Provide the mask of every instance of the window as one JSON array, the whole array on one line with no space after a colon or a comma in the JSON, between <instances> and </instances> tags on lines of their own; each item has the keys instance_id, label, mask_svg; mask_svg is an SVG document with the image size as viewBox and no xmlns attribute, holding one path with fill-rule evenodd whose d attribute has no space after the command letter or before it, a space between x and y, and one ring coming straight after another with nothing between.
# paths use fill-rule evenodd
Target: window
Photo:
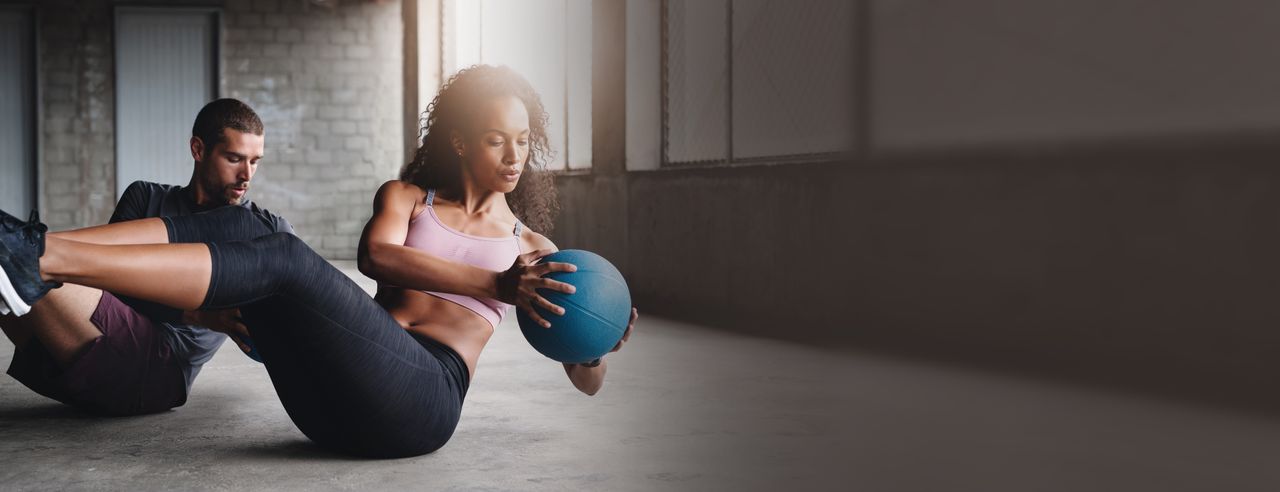
<instances>
[{"instance_id":1,"label":"window","mask_svg":"<svg viewBox=\"0 0 1280 492\"><path fill-rule=\"evenodd\" d=\"M460 69L476 64L507 65L525 76L539 93L550 118L548 134L555 156L548 165L551 170L570 170L589 169L591 165L591 47L592 41L591 0L447 0L444 4L443 54L442 63L446 79Z\"/></svg>"},{"instance_id":2,"label":"window","mask_svg":"<svg viewBox=\"0 0 1280 492\"><path fill-rule=\"evenodd\" d=\"M22 9L0 8L0 177L0 208L25 218L25 213L36 207L35 108L33 18L30 10Z\"/></svg>"},{"instance_id":3,"label":"window","mask_svg":"<svg viewBox=\"0 0 1280 492\"><path fill-rule=\"evenodd\" d=\"M855 106L854 2L788 2L780 0L628 0L628 169L724 164L826 160L853 149Z\"/></svg>"},{"instance_id":4,"label":"window","mask_svg":"<svg viewBox=\"0 0 1280 492\"><path fill-rule=\"evenodd\" d=\"M117 191L121 192L133 181L144 180L170 184L187 184L192 174L192 161L188 144L194 117L205 104L216 97L217 66L215 59L218 21L216 12L206 9L119 8L116 12L116 69Z\"/></svg>"}]
</instances>

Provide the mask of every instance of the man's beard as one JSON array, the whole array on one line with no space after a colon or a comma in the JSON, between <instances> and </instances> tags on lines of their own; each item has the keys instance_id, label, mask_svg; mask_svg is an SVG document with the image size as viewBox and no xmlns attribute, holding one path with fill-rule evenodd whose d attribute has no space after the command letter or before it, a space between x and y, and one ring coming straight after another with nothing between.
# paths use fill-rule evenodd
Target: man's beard
<instances>
[{"instance_id":1,"label":"man's beard","mask_svg":"<svg viewBox=\"0 0 1280 492\"><path fill-rule=\"evenodd\" d=\"M216 206L227 205L239 205L244 199L247 194L248 183L238 183L221 187L215 184L207 183L204 186L206 196L217 200ZM237 196L233 193L233 189L240 189L242 188L246 190L246 195Z\"/></svg>"}]
</instances>

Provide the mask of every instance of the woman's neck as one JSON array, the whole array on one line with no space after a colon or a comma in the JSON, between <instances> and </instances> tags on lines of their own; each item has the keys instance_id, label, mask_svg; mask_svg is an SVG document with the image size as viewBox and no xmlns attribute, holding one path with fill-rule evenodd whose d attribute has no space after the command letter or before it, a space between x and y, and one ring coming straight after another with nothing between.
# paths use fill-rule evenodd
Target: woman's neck
<instances>
[{"instance_id":1,"label":"woman's neck","mask_svg":"<svg viewBox=\"0 0 1280 492\"><path fill-rule=\"evenodd\" d=\"M482 188L469 180L464 179L462 189L456 194L451 194L450 199L459 203L467 215L487 214L495 210L495 207L506 207L505 194Z\"/></svg>"}]
</instances>

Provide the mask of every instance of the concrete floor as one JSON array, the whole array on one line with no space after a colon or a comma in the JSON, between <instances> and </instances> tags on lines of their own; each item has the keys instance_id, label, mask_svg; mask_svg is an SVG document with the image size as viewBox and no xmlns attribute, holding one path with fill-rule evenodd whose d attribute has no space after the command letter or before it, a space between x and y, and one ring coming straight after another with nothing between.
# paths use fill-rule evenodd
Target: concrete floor
<instances>
[{"instance_id":1,"label":"concrete floor","mask_svg":"<svg viewBox=\"0 0 1280 492\"><path fill-rule=\"evenodd\" d=\"M738 336L645 316L629 346L612 357L607 387L593 398L574 391L558 365L543 359L525 344L511 316L498 331L481 361L453 441L431 456L391 461L368 461L332 455L315 448L295 429L280 406L264 370L228 344L204 370L186 406L160 415L110 419L87 416L36 395L7 376L0 378L0 489L218 490L222 489L631 490L896 490L908 491L1275 490L1280 487L1280 420L1089 389L1055 385L1014 377ZM7 367L13 347L0 341L0 366Z\"/></svg>"}]
</instances>

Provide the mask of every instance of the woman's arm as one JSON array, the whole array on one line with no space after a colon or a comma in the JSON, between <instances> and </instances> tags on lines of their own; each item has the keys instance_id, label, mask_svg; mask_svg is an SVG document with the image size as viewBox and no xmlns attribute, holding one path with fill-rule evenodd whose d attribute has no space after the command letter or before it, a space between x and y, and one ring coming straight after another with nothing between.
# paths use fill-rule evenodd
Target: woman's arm
<instances>
[{"instance_id":1,"label":"woman's arm","mask_svg":"<svg viewBox=\"0 0 1280 492\"><path fill-rule=\"evenodd\" d=\"M592 396L598 392L603 385L605 375L607 368L607 362L601 359L599 365L595 367L589 367L579 364L563 364L566 373L572 383L578 390L587 395Z\"/></svg>"},{"instance_id":2,"label":"woman's arm","mask_svg":"<svg viewBox=\"0 0 1280 492\"><path fill-rule=\"evenodd\" d=\"M358 271L375 280L411 289L444 292L475 297L498 298L498 273L469 265L450 261L404 245L410 221L417 204L422 198L421 192L415 185L393 180L382 185L374 198L374 213L364 229L358 248Z\"/></svg>"},{"instance_id":3,"label":"woman's arm","mask_svg":"<svg viewBox=\"0 0 1280 492\"><path fill-rule=\"evenodd\" d=\"M603 385L607 367L607 359L602 357L599 361L599 365L592 367L580 364L563 364L566 373L573 384L578 390L588 395L595 395ZM633 329L635 321L638 317L638 311L633 307L628 325L620 341L610 352L617 352L628 341Z\"/></svg>"},{"instance_id":4,"label":"woman's arm","mask_svg":"<svg viewBox=\"0 0 1280 492\"><path fill-rule=\"evenodd\" d=\"M537 250L524 254L505 272L496 272L466 264L450 261L404 245L410 221L417 205L423 198L421 188L399 181L389 181L380 188L374 200L374 213L363 232L358 251L358 270L372 279L406 288L497 299L520 307L536 319L543 322L531 306L536 304L553 312L560 312L561 308L551 303L537 293L536 289L543 288L572 293L574 287L542 276L554 271L572 271L576 268L566 263L531 264L551 251Z\"/></svg>"},{"instance_id":5,"label":"woman's arm","mask_svg":"<svg viewBox=\"0 0 1280 492\"><path fill-rule=\"evenodd\" d=\"M598 365L590 366L579 364L563 364L565 372L574 386L580 391L588 395L595 395L603 385L608 363L601 357ZM526 230L523 238L530 248L541 251L553 252L558 251L558 247L544 236L535 232ZM617 352L631 335L635 320L638 318L638 311L633 307L628 325L621 339L610 352Z\"/></svg>"}]
</instances>

